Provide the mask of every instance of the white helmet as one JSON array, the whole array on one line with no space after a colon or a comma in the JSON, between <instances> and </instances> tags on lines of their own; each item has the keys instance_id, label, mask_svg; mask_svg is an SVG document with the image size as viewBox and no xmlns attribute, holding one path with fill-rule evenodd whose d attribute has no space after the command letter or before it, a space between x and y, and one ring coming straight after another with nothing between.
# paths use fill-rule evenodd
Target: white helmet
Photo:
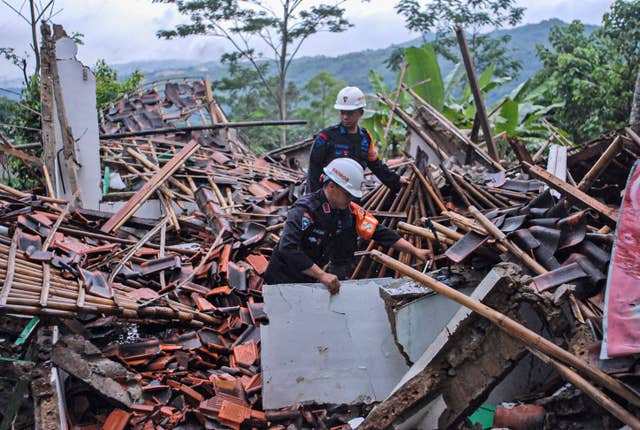
<instances>
[{"instance_id":1,"label":"white helmet","mask_svg":"<svg viewBox=\"0 0 640 430\"><path fill-rule=\"evenodd\" d=\"M364 94L359 88L350 86L344 88L338 93L334 107L335 109L348 111L355 110L366 107L366 102Z\"/></svg>"},{"instance_id":2,"label":"white helmet","mask_svg":"<svg viewBox=\"0 0 640 430\"><path fill-rule=\"evenodd\" d=\"M361 165L356 161L350 158L338 158L331 161L323 170L325 177L331 180L350 194L355 198L361 198L363 194L361 188L364 181L364 171Z\"/></svg>"}]
</instances>

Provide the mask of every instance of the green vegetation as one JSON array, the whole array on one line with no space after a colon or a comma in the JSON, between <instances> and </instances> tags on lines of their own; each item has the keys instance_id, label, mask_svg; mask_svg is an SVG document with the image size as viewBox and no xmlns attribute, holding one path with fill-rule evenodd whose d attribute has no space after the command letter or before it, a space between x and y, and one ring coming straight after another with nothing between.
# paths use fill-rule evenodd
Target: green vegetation
<instances>
[{"instance_id":1,"label":"green vegetation","mask_svg":"<svg viewBox=\"0 0 640 430\"><path fill-rule=\"evenodd\" d=\"M463 65L458 63L443 80L435 51L431 43L418 48L414 47L406 48L403 54L409 65L406 72L404 82L410 87L414 86L414 90L417 94L459 127L465 129L471 129L476 113L474 102ZM559 105L547 106L540 103L542 93L547 90L546 84L535 88L530 81L526 81L495 107L497 112L492 119L495 133L505 132L508 137L517 137L530 144L531 149L536 149L547 136L547 130L538 120L554 107ZM384 134L391 109L385 104L379 102L371 115L363 123L372 133L377 141L381 142L383 151L394 141L400 141L406 132L403 122L394 117L388 138L384 139ZM490 64L478 77L478 83L485 96L510 80L495 75L494 65ZM390 94L390 90L383 82L380 75L372 71L370 75L371 83L377 93ZM399 106L409 113L413 113L413 102L404 92L398 101ZM504 141L499 146L502 153L506 153L507 147ZM431 79L428 83L417 85L426 79Z\"/></svg>"},{"instance_id":2,"label":"green vegetation","mask_svg":"<svg viewBox=\"0 0 640 430\"><path fill-rule=\"evenodd\" d=\"M628 124L636 77L638 74L640 46L640 0L626 1L618 0L612 5L611 10L603 18L603 27L589 33L581 22L575 21L567 27L553 27L550 36L551 47L538 46L538 51L544 67L536 75L536 83L548 82L547 90L544 94L546 104L562 103L564 108L554 110L551 115L551 121L568 132L575 142L580 142L612 129Z\"/></svg>"},{"instance_id":3,"label":"green vegetation","mask_svg":"<svg viewBox=\"0 0 640 430\"><path fill-rule=\"evenodd\" d=\"M258 9L250 13L241 9L219 10L217 4L203 2L162 0L177 3L181 12L191 17L191 23L158 33L164 37L221 32L220 23L212 21L211 8L225 20L249 13L247 20L226 36L261 37L269 31L281 38L288 30L289 38L273 47L280 55L271 60L259 58L248 45L224 56L223 61L201 65L179 62L172 73L164 62L110 67L101 59L95 66L98 107L103 108L139 87L144 79L155 80L160 72L163 77L200 77L204 74L217 77L213 84L214 94L233 120L307 119L307 126L286 127L286 143L292 143L304 139L338 120L333 104L338 90L348 84L360 87L371 96L364 124L381 144L383 151L404 140L406 128L398 118L388 127L389 107L373 102L376 93L391 95L398 84L400 67L404 61L409 63L404 82L415 86L414 91L461 128L472 128L476 112L464 69L458 62L451 32L443 30L453 24L463 24L471 47L476 53L476 67L489 112L495 110L492 116L493 131L524 140L533 151L549 132L539 121L544 116L578 143L628 123L635 82L640 68L640 0L617 0L603 19L602 27L588 26L576 21L568 25L556 20L509 29L499 29L503 25L518 23L523 13L511 0L478 0L465 9L469 2L460 0L437 0L424 6L414 0L399 0L395 8L406 17L408 28L431 33L403 45L352 53L331 58L325 56L294 58L301 43L320 29L305 18L329 26L329 31L341 31L350 24L342 17L341 1L327 10L314 9L312 16L294 9L284 11L299 20L300 28L283 29L278 18ZM39 138L28 128L39 128L39 87L36 76L28 79L19 105L4 100L0 104L0 120L17 126L6 131L16 143L32 143ZM240 131L254 150L260 152L281 146L285 128L257 127ZM398 102L403 109L412 114L413 100L403 93ZM24 63L6 48L2 54L24 71ZM485 35L477 33L477 29L487 25L499 28ZM519 71L519 63L527 66Z\"/></svg>"},{"instance_id":4,"label":"green vegetation","mask_svg":"<svg viewBox=\"0 0 640 430\"><path fill-rule=\"evenodd\" d=\"M118 78L118 72L107 64L104 59L99 59L93 69L96 80L96 101L98 110L102 110L118 100L128 93L132 92L141 87L143 81L145 76L136 68L122 83Z\"/></svg>"},{"instance_id":5,"label":"green vegetation","mask_svg":"<svg viewBox=\"0 0 640 430\"><path fill-rule=\"evenodd\" d=\"M204 2L200 0L153 0L162 3L174 3L180 13L187 16L191 23L178 25L174 30L162 30L157 33L158 37L169 38L196 35L206 35L226 39L233 47L233 52L223 54L223 60L234 61L245 60L259 78L254 82L261 87L273 104L277 107L278 119L285 120L289 109L287 98L291 90L287 77L290 65L304 42L310 37L320 32L343 32L352 25L344 18L345 9L340 6L347 0L338 0L333 4L303 5L303 0L281 1L279 7L272 7L260 0ZM254 50L254 40L259 40L266 44L272 56L275 73L259 62L261 54ZM286 142L286 132L283 127L280 131L280 142L283 146ZM272 75L276 77L274 86Z\"/></svg>"},{"instance_id":6,"label":"green vegetation","mask_svg":"<svg viewBox=\"0 0 640 430\"><path fill-rule=\"evenodd\" d=\"M288 80L299 88L304 87L308 81L321 72L325 72L337 79L359 87L366 92L373 91L368 75L370 70L376 70L388 85L392 85L395 81L398 72L390 70L385 63L394 49L402 50L409 46L419 46L423 44L423 39L419 38L400 45L391 46L383 49L367 50L331 57L323 56L301 57L293 60L288 73ZM492 37L510 36L508 48L514 61L519 61L525 66L519 73L518 78L504 84L488 94L490 104L497 102L535 74L543 65L537 57L536 45L550 46L548 39L552 26L568 26L560 20L549 20L534 24L529 24L511 29L503 29L487 33ZM198 65L193 62L178 60L165 60L128 63L114 66L118 71L120 76L127 76L137 68L144 72L148 81L179 77L199 78L209 76L219 79L228 75L227 66L216 60ZM439 57L443 75L449 74L455 64ZM587 35L595 30L595 26L585 25ZM429 40L433 36L425 36ZM260 64L269 61L263 60ZM485 69L479 66L480 71Z\"/></svg>"},{"instance_id":7,"label":"green vegetation","mask_svg":"<svg viewBox=\"0 0 640 430\"><path fill-rule=\"evenodd\" d=\"M434 47L437 53L450 62L456 63L460 61L459 49L457 41L451 30L451 26L459 26L466 30L469 48L475 59L476 65L480 70L486 69L490 64L494 64L495 73L499 76L515 76L522 67L522 62L512 58L507 46L510 39L510 35L495 36L488 34L481 34L480 29L490 27L497 29L507 24L513 26L521 22L525 8L515 6L515 0L435 0L424 5L416 0L399 0L396 6L396 10L405 17L407 28L425 34L435 30L435 36Z\"/></svg>"},{"instance_id":8,"label":"green vegetation","mask_svg":"<svg viewBox=\"0 0 640 430\"><path fill-rule=\"evenodd\" d=\"M40 88L39 75L34 75L29 78L28 85L21 91L20 100L15 101L2 98L0 104L0 122L7 125L1 129L3 135L15 146L38 142L40 138ZM0 161L4 175L0 180L7 185L21 189L33 188L39 184L40 175L34 175L33 166L28 165L22 160L13 156L2 154ZM41 156L41 147L31 153L36 156Z\"/></svg>"}]
</instances>

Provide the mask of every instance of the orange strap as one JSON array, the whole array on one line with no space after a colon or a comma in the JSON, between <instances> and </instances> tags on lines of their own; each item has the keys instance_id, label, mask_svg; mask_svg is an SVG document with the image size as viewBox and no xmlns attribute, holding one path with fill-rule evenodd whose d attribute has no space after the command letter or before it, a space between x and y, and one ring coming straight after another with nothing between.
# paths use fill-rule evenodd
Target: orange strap
<instances>
[{"instance_id":1,"label":"orange strap","mask_svg":"<svg viewBox=\"0 0 640 430\"><path fill-rule=\"evenodd\" d=\"M349 206L351 212L355 215L356 219L355 221L356 231L359 237L366 239L371 239L376 230L378 224L378 220L375 217L360 206L353 202L351 202Z\"/></svg>"},{"instance_id":2,"label":"orange strap","mask_svg":"<svg viewBox=\"0 0 640 430\"><path fill-rule=\"evenodd\" d=\"M365 130L368 136L369 140L369 146L367 156L368 157L368 161L371 162L376 161L378 158L378 152L376 148L372 137L368 130Z\"/></svg>"}]
</instances>

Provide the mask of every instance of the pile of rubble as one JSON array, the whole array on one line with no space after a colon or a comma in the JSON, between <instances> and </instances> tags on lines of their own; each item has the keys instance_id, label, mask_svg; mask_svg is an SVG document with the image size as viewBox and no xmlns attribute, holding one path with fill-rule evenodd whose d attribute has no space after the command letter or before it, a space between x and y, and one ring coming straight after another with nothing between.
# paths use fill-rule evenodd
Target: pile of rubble
<instances>
[{"instance_id":1,"label":"pile of rubble","mask_svg":"<svg viewBox=\"0 0 640 430\"><path fill-rule=\"evenodd\" d=\"M516 139L510 142L516 160L498 162L421 99L415 118L393 107L416 137L408 156L388 163L409 182L396 194L372 181L361 203L385 225L399 230L413 245L433 251L426 264L373 243L361 242L351 279L408 277L425 286L385 286L374 298L384 300L394 340L409 371L385 397L338 405L309 398L280 409L265 408L262 328L270 322L264 289L262 277L290 206L302 193L305 175L296 162L279 155L256 157L236 135L236 127L261 124L230 124L213 98L206 80L157 83L116 103L102 118L100 147L104 210L82 208L54 196L49 179L46 193L28 193L0 184L0 307L3 317L0 367L20 382L13 396L7 396L2 425L15 421L30 379L38 424L81 429L310 428L326 429L377 428L461 428L472 423L493 391L525 357L537 357L552 371L537 385L518 392L522 410L493 409L492 425L515 428L571 428L577 421L614 429L622 423L638 429L638 354L635 280L637 231L634 225L640 139L632 130L618 131L581 146L569 146L557 133L533 156ZM453 309L451 315L416 326L403 326L399 319L419 317L434 291L471 309ZM5 142L7 152L31 162L26 155ZM83 184L73 182L72 193L80 195ZM425 338L427 326L434 326L434 338ZM12 315L32 318L20 325ZM532 314L539 330L529 330ZM321 355L327 348L315 345Z\"/></svg>"}]
</instances>

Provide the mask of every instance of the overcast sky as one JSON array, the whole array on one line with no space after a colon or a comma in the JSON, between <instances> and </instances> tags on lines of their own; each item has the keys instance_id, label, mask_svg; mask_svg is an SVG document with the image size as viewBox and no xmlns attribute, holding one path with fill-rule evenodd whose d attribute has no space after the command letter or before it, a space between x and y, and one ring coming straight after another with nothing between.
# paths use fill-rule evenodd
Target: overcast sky
<instances>
[{"instance_id":1,"label":"overcast sky","mask_svg":"<svg viewBox=\"0 0 640 430\"><path fill-rule=\"evenodd\" d=\"M60 11L53 21L63 25L68 33L78 32L84 34L84 45L79 48L78 59L91 66L101 57L111 64L142 60L167 59L180 59L206 61L216 60L226 47L222 40L208 37L195 37L167 41L156 39L155 32L160 29L167 29L184 20L173 5L155 4L148 0L55 0L56 10ZM331 56L359 50L381 48L415 38L417 34L408 32L404 27L403 18L395 13L393 6L396 2L389 0L372 0L365 4L357 0L350 0L346 2L347 17L356 26L343 33L314 35L304 44L299 56L321 54ZM614 0L518 0L519 4L526 7L523 23L536 23L542 20L556 17L566 21L578 19L591 24L600 24L602 15L608 10ZM30 35L28 25L4 4L0 2L0 47L12 47L21 54L29 50ZM0 80L19 77L19 71L4 59L0 59ZM18 8L26 0L6 0Z\"/></svg>"}]
</instances>

